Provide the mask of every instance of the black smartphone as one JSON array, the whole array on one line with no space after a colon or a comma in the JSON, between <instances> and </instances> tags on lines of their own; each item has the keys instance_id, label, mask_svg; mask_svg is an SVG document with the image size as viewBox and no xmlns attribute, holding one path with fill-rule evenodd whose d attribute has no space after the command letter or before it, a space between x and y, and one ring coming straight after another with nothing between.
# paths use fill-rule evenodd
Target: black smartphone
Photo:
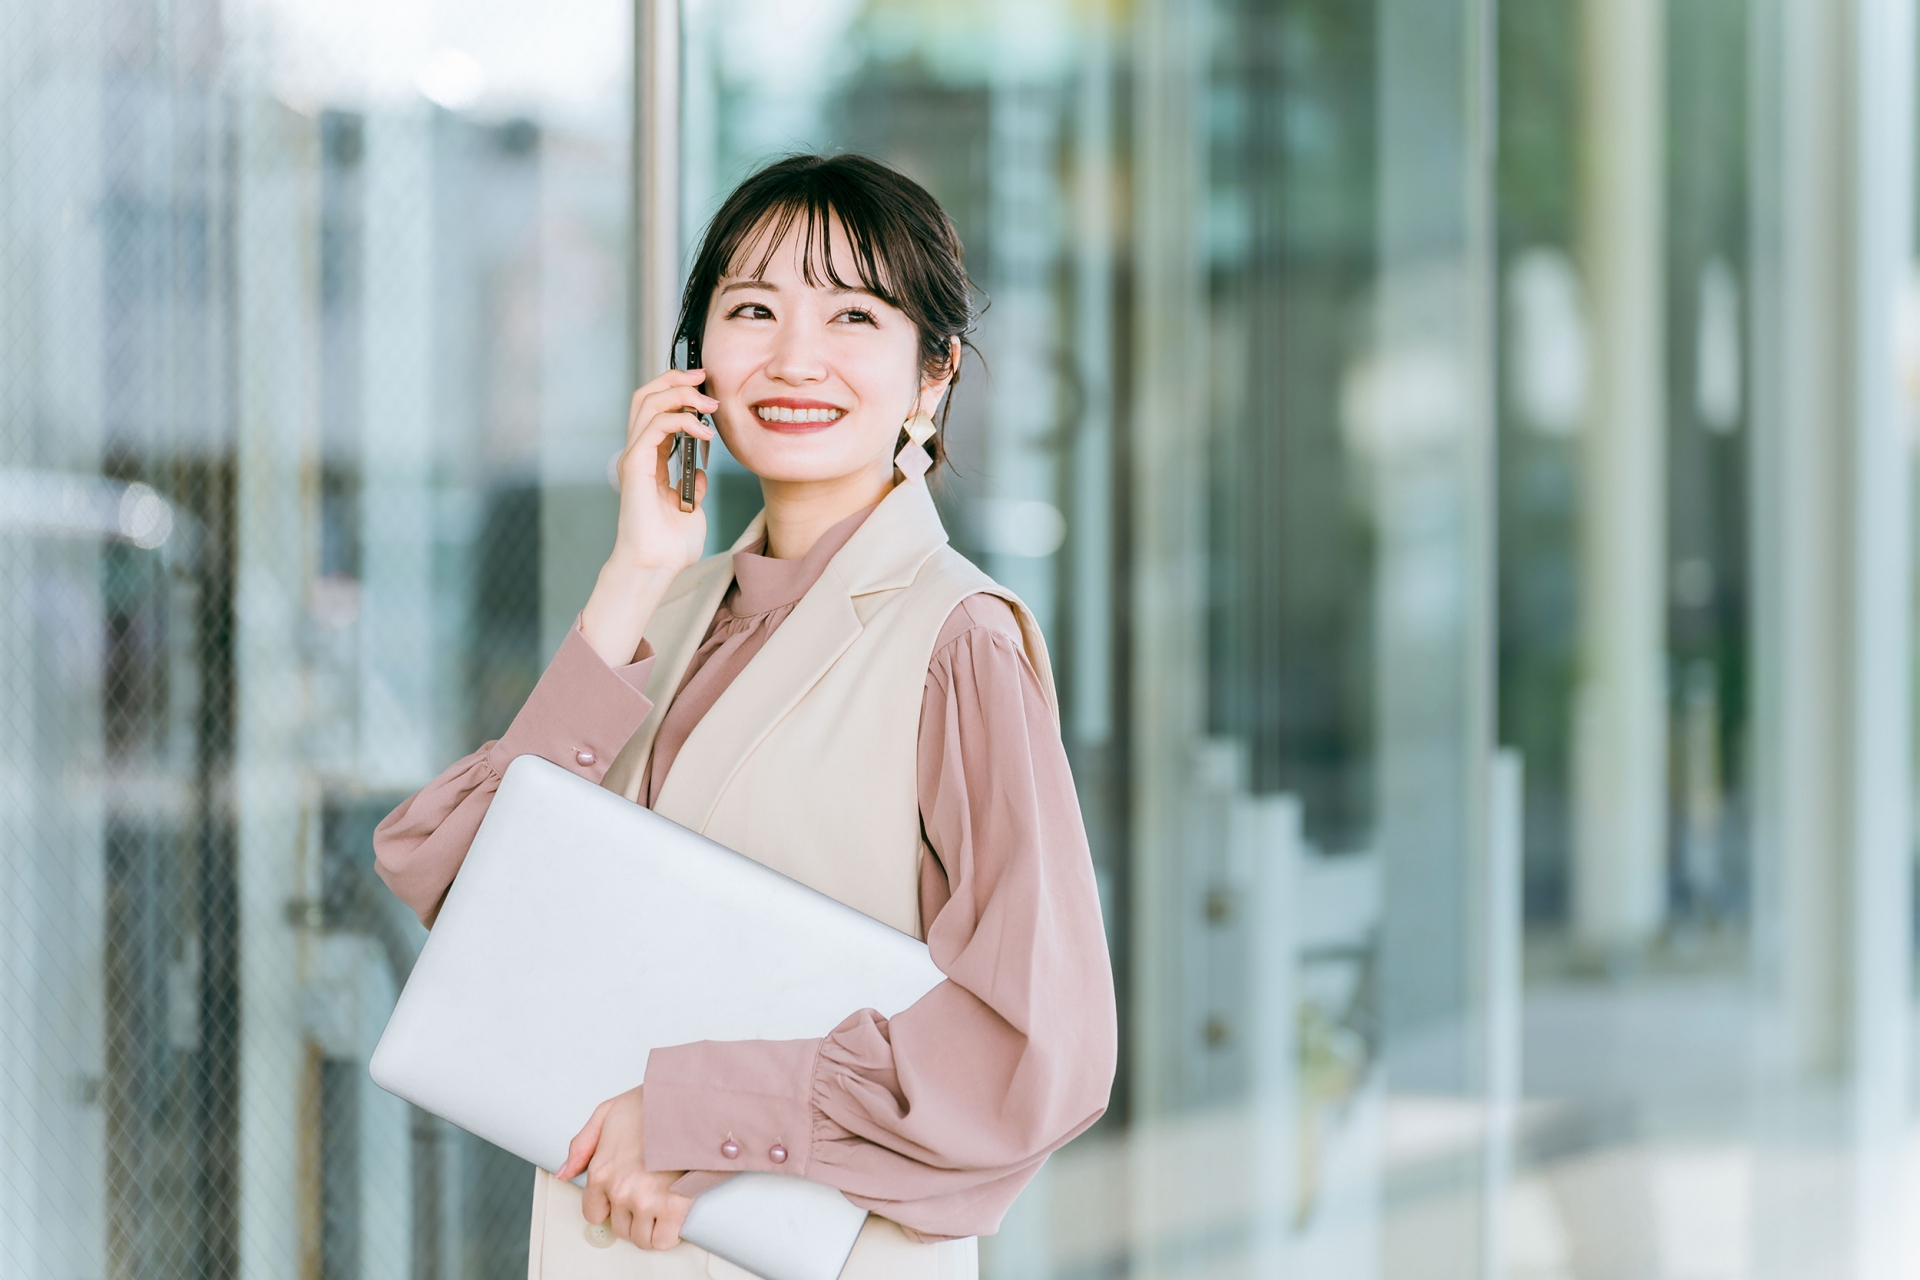
<instances>
[{"instance_id":1,"label":"black smartphone","mask_svg":"<svg viewBox=\"0 0 1920 1280\"><path fill-rule=\"evenodd\" d=\"M679 486L679 506L684 513L695 510L695 483L698 466L698 438L687 432L678 432L677 437L677 449L680 463ZM698 342L689 335L683 334L676 339L672 366L680 371L700 367ZM709 426L713 425L710 416L702 414L699 418Z\"/></svg>"}]
</instances>

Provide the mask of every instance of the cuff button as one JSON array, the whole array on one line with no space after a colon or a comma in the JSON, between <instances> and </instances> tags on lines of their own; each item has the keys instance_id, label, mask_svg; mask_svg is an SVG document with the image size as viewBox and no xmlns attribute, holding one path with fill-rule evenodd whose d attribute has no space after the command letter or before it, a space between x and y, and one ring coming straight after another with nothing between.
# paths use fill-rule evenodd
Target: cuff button
<instances>
[{"instance_id":1,"label":"cuff button","mask_svg":"<svg viewBox=\"0 0 1920 1280\"><path fill-rule=\"evenodd\" d=\"M776 1143L771 1148L769 1152L769 1159L776 1164L784 1163L788 1157L787 1149L783 1145Z\"/></svg>"},{"instance_id":2,"label":"cuff button","mask_svg":"<svg viewBox=\"0 0 1920 1280\"><path fill-rule=\"evenodd\" d=\"M730 1137L720 1145L720 1152L725 1159L732 1160L738 1158L741 1150L740 1145Z\"/></svg>"},{"instance_id":3,"label":"cuff button","mask_svg":"<svg viewBox=\"0 0 1920 1280\"><path fill-rule=\"evenodd\" d=\"M582 749L575 752L576 762L582 767L591 767L597 763L597 756L590 750Z\"/></svg>"},{"instance_id":4,"label":"cuff button","mask_svg":"<svg viewBox=\"0 0 1920 1280\"><path fill-rule=\"evenodd\" d=\"M611 1247L616 1238L609 1222L587 1224L584 1232L587 1242L595 1248L603 1249Z\"/></svg>"}]
</instances>

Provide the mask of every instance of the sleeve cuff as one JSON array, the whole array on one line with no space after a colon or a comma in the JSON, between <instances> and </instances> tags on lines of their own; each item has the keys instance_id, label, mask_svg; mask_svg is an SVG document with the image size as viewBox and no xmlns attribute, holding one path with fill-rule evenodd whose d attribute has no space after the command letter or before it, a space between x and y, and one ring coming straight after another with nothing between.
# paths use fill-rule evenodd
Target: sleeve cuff
<instances>
[{"instance_id":1,"label":"sleeve cuff","mask_svg":"<svg viewBox=\"0 0 1920 1280\"><path fill-rule=\"evenodd\" d=\"M617 754L649 714L652 705L642 690L655 660L651 648L645 644L635 662L618 668L609 667L587 642L576 621L514 721L489 754L489 763L498 774L517 756L532 753L598 783Z\"/></svg>"},{"instance_id":2,"label":"sleeve cuff","mask_svg":"<svg viewBox=\"0 0 1920 1280\"><path fill-rule=\"evenodd\" d=\"M655 662L656 652L648 640L643 639L633 661L625 665L610 669L634 690L643 693ZM577 623L573 635L579 636L584 644L584 636L580 634Z\"/></svg>"},{"instance_id":3,"label":"sleeve cuff","mask_svg":"<svg viewBox=\"0 0 1920 1280\"><path fill-rule=\"evenodd\" d=\"M819 1039L788 1041L703 1042L653 1050L648 1057L643 1089L645 1162L652 1171L775 1172L806 1176L810 1165L813 1123L812 1080Z\"/></svg>"}]
</instances>

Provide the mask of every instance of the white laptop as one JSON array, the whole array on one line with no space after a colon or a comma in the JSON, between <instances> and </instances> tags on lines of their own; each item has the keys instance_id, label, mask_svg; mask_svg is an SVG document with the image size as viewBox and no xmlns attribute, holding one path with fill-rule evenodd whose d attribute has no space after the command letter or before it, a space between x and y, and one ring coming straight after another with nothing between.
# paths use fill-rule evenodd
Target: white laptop
<instances>
[{"instance_id":1,"label":"white laptop","mask_svg":"<svg viewBox=\"0 0 1920 1280\"><path fill-rule=\"evenodd\" d=\"M543 1168L553 1170L598 1103L640 1084L650 1049L704 1040L793 1039L822 1036L857 1009L897 1015L942 980L922 943L536 756L511 762L370 1062L379 1086ZM866 1216L832 1187L787 1175L745 1172L696 1198L682 1237L767 1280L835 1280ZM594 980L600 974L620 974L617 985Z\"/></svg>"}]
</instances>

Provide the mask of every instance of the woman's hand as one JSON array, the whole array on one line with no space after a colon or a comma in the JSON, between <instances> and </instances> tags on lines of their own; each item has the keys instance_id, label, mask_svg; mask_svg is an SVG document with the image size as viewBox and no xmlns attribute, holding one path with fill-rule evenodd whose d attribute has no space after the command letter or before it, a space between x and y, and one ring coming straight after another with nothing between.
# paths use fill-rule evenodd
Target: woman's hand
<instances>
[{"instance_id":1,"label":"woman's hand","mask_svg":"<svg viewBox=\"0 0 1920 1280\"><path fill-rule=\"evenodd\" d=\"M686 431L707 442L716 434L695 415L717 411L719 402L697 390L706 375L702 370L670 370L635 392L631 403L626 446L615 463L620 483L619 516L612 561L642 570L664 570L675 573L700 558L705 543L706 517L701 501L707 484L704 470L696 478L694 511L681 511L678 487L670 481L669 463L676 433Z\"/></svg>"},{"instance_id":2,"label":"woman's hand","mask_svg":"<svg viewBox=\"0 0 1920 1280\"><path fill-rule=\"evenodd\" d=\"M681 511L678 487L671 483L669 463L676 434L683 431L710 442L717 433L694 415L716 411L719 402L697 390L705 375L701 370L670 370L637 391L631 402L626 445L616 463L621 495L614 548L583 611L582 630L591 647L612 667L630 664L652 613L676 574L700 558L706 539L706 516L702 502L708 482L704 469L696 475L694 511Z\"/></svg>"},{"instance_id":3,"label":"woman's hand","mask_svg":"<svg viewBox=\"0 0 1920 1280\"><path fill-rule=\"evenodd\" d=\"M569 1147L567 1159L554 1176L567 1181L585 1170L589 1179L582 1200L583 1216L588 1223L608 1222L615 1234L644 1249L670 1249L679 1243L681 1226L694 1201L669 1190L682 1172L649 1172L644 1168L642 1087L637 1087L601 1104Z\"/></svg>"}]
</instances>

